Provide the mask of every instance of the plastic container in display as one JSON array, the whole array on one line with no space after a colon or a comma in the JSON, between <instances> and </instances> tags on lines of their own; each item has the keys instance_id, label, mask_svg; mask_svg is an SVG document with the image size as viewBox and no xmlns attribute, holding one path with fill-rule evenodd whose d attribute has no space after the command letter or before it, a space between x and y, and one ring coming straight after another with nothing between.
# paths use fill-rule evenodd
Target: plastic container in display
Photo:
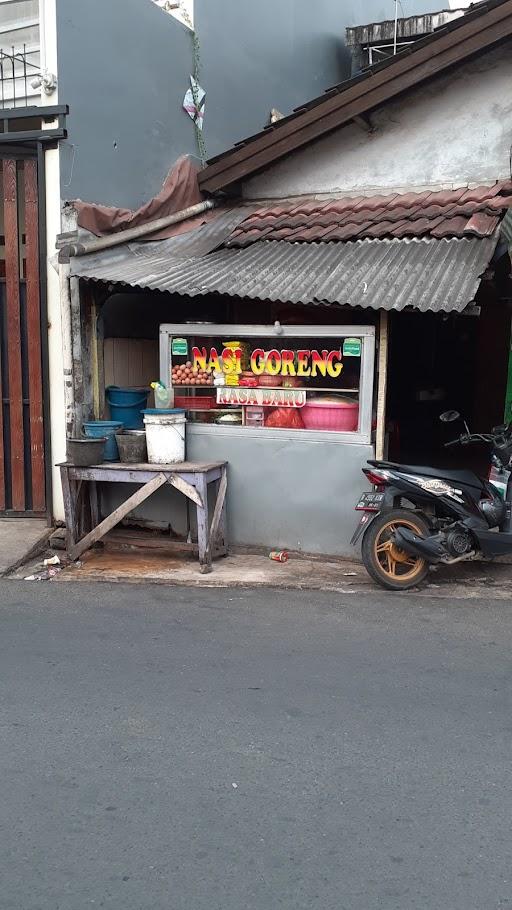
<instances>
[{"instance_id":1,"label":"plastic container in display","mask_svg":"<svg viewBox=\"0 0 512 910\"><path fill-rule=\"evenodd\" d=\"M175 406L179 409L184 409L207 410L215 407L215 397L206 395L192 396L175 395Z\"/></svg>"},{"instance_id":2,"label":"plastic container in display","mask_svg":"<svg viewBox=\"0 0 512 910\"><path fill-rule=\"evenodd\" d=\"M359 403L351 401L320 399L307 402L301 410L302 419L306 429L311 429L354 432L358 429L359 415Z\"/></svg>"}]
</instances>

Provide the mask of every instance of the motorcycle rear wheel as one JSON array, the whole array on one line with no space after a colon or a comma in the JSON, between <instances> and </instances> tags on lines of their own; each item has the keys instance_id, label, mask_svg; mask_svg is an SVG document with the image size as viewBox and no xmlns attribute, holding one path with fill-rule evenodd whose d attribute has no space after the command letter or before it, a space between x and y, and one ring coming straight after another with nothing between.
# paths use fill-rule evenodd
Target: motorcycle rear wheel
<instances>
[{"instance_id":1,"label":"motorcycle rear wheel","mask_svg":"<svg viewBox=\"0 0 512 910\"><path fill-rule=\"evenodd\" d=\"M421 536L428 536L430 530L424 519L415 513L405 509L397 509L381 513L370 525L365 533L362 543L362 557L366 570L373 580L386 589L396 591L407 590L420 584L428 574L429 568L428 563L422 558L409 555L399 548L392 540L393 533L400 527L404 527Z\"/></svg>"}]
</instances>

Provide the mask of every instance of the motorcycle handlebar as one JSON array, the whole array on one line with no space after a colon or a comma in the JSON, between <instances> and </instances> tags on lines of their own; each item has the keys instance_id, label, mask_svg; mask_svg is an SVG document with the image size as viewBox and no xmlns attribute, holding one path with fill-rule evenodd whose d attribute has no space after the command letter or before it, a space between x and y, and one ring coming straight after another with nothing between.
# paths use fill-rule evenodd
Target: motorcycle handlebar
<instances>
[{"instance_id":1,"label":"motorcycle handlebar","mask_svg":"<svg viewBox=\"0 0 512 910\"><path fill-rule=\"evenodd\" d=\"M467 435L462 435L456 439L448 442L444 444L444 447L449 447L458 444L467 444L471 442L487 442L485 443L493 442L496 437L490 434L465 434Z\"/></svg>"}]
</instances>

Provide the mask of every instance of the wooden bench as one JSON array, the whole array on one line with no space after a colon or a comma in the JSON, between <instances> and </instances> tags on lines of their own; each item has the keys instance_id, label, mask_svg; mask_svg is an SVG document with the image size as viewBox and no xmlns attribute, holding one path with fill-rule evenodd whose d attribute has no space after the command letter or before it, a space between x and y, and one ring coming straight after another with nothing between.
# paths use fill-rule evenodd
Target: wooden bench
<instances>
[{"instance_id":1,"label":"wooden bench","mask_svg":"<svg viewBox=\"0 0 512 910\"><path fill-rule=\"evenodd\" d=\"M69 557L74 561L113 528L134 509L165 484L171 485L195 504L197 517L199 564L201 573L210 572L213 558L227 554L226 496L227 486L227 462L200 463L186 462L174 465L106 463L88 467L80 467L66 462L59 465L61 474L67 532L66 546ZM140 488L103 520L99 521L98 483L121 483L140 484ZM217 484L216 499L210 524L208 500L208 486L213 483Z\"/></svg>"}]
</instances>

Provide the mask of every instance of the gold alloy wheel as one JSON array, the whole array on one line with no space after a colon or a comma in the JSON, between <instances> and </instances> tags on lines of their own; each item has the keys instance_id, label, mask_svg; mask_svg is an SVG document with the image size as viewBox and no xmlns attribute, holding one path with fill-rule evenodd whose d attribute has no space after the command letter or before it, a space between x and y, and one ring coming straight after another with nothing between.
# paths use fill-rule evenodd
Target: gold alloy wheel
<instances>
[{"instance_id":1,"label":"gold alloy wheel","mask_svg":"<svg viewBox=\"0 0 512 910\"><path fill-rule=\"evenodd\" d=\"M390 581L410 583L423 573L425 566L425 560L419 557L411 556L397 546L392 539L395 532L400 527L405 527L421 536L423 531L412 519L400 518L393 518L382 526L376 535L374 543L375 560L384 574L388 577Z\"/></svg>"}]
</instances>

